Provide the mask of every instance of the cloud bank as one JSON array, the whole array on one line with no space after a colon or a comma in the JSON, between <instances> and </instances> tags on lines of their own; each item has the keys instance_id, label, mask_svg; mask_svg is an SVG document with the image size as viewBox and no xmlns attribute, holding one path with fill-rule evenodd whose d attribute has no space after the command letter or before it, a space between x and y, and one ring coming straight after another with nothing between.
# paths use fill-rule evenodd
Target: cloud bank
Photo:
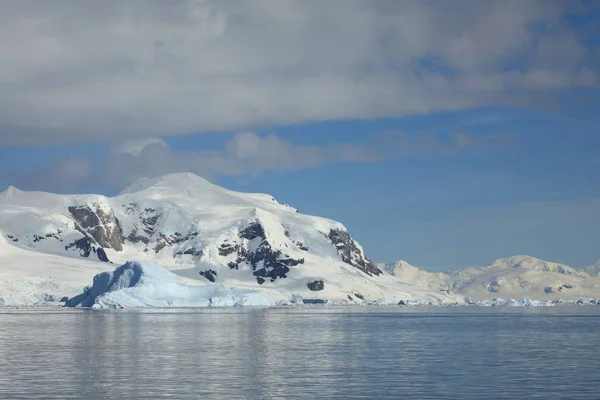
<instances>
[{"instance_id":1,"label":"cloud bank","mask_svg":"<svg viewBox=\"0 0 600 400\"><path fill-rule=\"evenodd\" d=\"M0 146L35 145L71 141L127 139L227 130L243 130L255 127L339 119L395 117L411 114L465 109L482 106L539 106L568 89L598 87L598 49L564 15L587 12L594 2L539 0L493 0L421 1L354 0L306 1L257 0L253 1L113 0L95 1L4 1L0 15Z\"/></svg>"},{"instance_id":2,"label":"cloud bank","mask_svg":"<svg viewBox=\"0 0 600 400\"><path fill-rule=\"evenodd\" d=\"M60 191L79 191L92 184L119 190L141 177L151 177L178 172L192 172L213 181L223 177L234 178L251 178L267 172L282 172L316 168L338 163L369 163L389 161L402 156L403 151L417 151L426 152L435 151L452 152L465 151L487 146L511 146L515 140L510 134L486 135L460 132L437 136L424 135L420 133L385 132L362 143L329 142L317 145L298 144L273 133L262 137L253 132L246 131L237 134L224 142L221 149L211 150L189 150L171 149L163 139L154 137L113 142L108 152L101 157L88 158L76 156L40 166L30 172L0 172L0 179L7 179L18 187Z\"/></svg>"}]
</instances>

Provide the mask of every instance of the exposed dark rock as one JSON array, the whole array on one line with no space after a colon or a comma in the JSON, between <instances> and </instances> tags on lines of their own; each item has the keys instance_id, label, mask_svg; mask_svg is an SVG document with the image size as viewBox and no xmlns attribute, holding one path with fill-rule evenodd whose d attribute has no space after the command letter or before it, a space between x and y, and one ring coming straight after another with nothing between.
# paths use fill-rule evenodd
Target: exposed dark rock
<instances>
[{"instance_id":1,"label":"exposed dark rock","mask_svg":"<svg viewBox=\"0 0 600 400\"><path fill-rule=\"evenodd\" d=\"M162 214L156 214L156 210L152 208L147 208L140 214L140 220L144 226L143 230L147 235L151 236L155 233L157 224Z\"/></svg>"},{"instance_id":2,"label":"exposed dark rock","mask_svg":"<svg viewBox=\"0 0 600 400\"><path fill-rule=\"evenodd\" d=\"M263 240L267 239L265 233L263 226L257 220L251 223L239 233L239 237L249 240L253 240L257 238L261 238Z\"/></svg>"},{"instance_id":3,"label":"exposed dark rock","mask_svg":"<svg viewBox=\"0 0 600 400\"><path fill-rule=\"evenodd\" d=\"M18 242L19 240L19 239L11 235L7 234L6 237L9 239L14 242Z\"/></svg>"},{"instance_id":4,"label":"exposed dark rock","mask_svg":"<svg viewBox=\"0 0 600 400\"><path fill-rule=\"evenodd\" d=\"M356 243L345 230L339 229L331 229L327 237L336 248L338 253L341 257L342 261L357 268L370 276L382 274L382 272L372 261L368 259L358 247Z\"/></svg>"},{"instance_id":5,"label":"exposed dark rock","mask_svg":"<svg viewBox=\"0 0 600 400\"><path fill-rule=\"evenodd\" d=\"M352 296L348 295L347 296L350 301L353 301L354 300Z\"/></svg>"},{"instance_id":6,"label":"exposed dark rock","mask_svg":"<svg viewBox=\"0 0 600 400\"><path fill-rule=\"evenodd\" d=\"M286 278L291 266L295 266L304 263L304 259L291 259L288 255L284 255L278 250L273 250L268 242L264 240L256 251L248 253L246 260L252 267L254 271L252 275L262 278L268 278L272 282L279 278ZM262 268L256 270L256 268L262 260Z\"/></svg>"},{"instance_id":7,"label":"exposed dark rock","mask_svg":"<svg viewBox=\"0 0 600 400\"><path fill-rule=\"evenodd\" d=\"M74 250L79 251L80 256L85 258L89 258L92 253L96 254L99 260L103 262L110 262L110 261L104 249L100 247L96 248L96 246L91 242L89 237L85 236L65 246L65 250Z\"/></svg>"},{"instance_id":8,"label":"exposed dark rock","mask_svg":"<svg viewBox=\"0 0 600 400\"><path fill-rule=\"evenodd\" d=\"M553 288L551 287L545 287L544 292L548 294L553 292Z\"/></svg>"},{"instance_id":9,"label":"exposed dark rock","mask_svg":"<svg viewBox=\"0 0 600 400\"><path fill-rule=\"evenodd\" d=\"M355 297L360 298L358 299L364 300L364 296L359 293L355 293L355 295L354 293Z\"/></svg>"},{"instance_id":10,"label":"exposed dark rock","mask_svg":"<svg viewBox=\"0 0 600 400\"><path fill-rule=\"evenodd\" d=\"M83 257L88 258L92 251L92 246L89 239L87 237L83 237L83 238L77 240L65 246L65 250L69 250L73 248L79 250L80 256Z\"/></svg>"},{"instance_id":11,"label":"exposed dark rock","mask_svg":"<svg viewBox=\"0 0 600 400\"><path fill-rule=\"evenodd\" d=\"M154 248L155 253L159 252L164 248L168 246L172 246L186 241L194 238L198 236L200 232L191 232L184 236L180 233L177 232L172 235L165 235L159 232L159 238Z\"/></svg>"},{"instance_id":12,"label":"exposed dark rock","mask_svg":"<svg viewBox=\"0 0 600 400\"><path fill-rule=\"evenodd\" d=\"M137 225L130 233L127 237L126 239L131 242L133 243L137 243L141 242L147 245L149 243L150 239L146 236L138 235L138 230Z\"/></svg>"},{"instance_id":13,"label":"exposed dark rock","mask_svg":"<svg viewBox=\"0 0 600 400\"><path fill-rule=\"evenodd\" d=\"M320 291L324 289L324 282L321 280L316 280L308 283L307 286L309 290L314 291Z\"/></svg>"},{"instance_id":14,"label":"exposed dark rock","mask_svg":"<svg viewBox=\"0 0 600 400\"><path fill-rule=\"evenodd\" d=\"M198 249L191 247L193 248L189 248L183 251L179 251L174 253L175 256L188 255L198 257L202 256L203 253L202 250L196 250Z\"/></svg>"},{"instance_id":15,"label":"exposed dark rock","mask_svg":"<svg viewBox=\"0 0 600 400\"><path fill-rule=\"evenodd\" d=\"M398 304L398 305L402 305L402 306L406 305L406 302L404 300L400 300Z\"/></svg>"},{"instance_id":16,"label":"exposed dark rock","mask_svg":"<svg viewBox=\"0 0 600 400\"><path fill-rule=\"evenodd\" d=\"M98 248L96 252L97 256L100 261L106 262L110 262L107 255L106 254L105 250L102 248Z\"/></svg>"},{"instance_id":17,"label":"exposed dark rock","mask_svg":"<svg viewBox=\"0 0 600 400\"><path fill-rule=\"evenodd\" d=\"M211 269L207 270L198 272L202 276L203 276L208 280L212 282L215 282L216 280L217 272Z\"/></svg>"},{"instance_id":18,"label":"exposed dark rock","mask_svg":"<svg viewBox=\"0 0 600 400\"><path fill-rule=\"evenodd\" d=\"M306 251L308 251L308 247L306 246L301 242L295 242L296 246L301 250Z\"/></svg>"},{"instance_id":19,"label":"exposed dark rock","mask_svg":"<svg viewBox=\"0 0 600 400\"><path fill-rule=\"evenodd\" d=\"M68 301L70 299L66 296L63 297L58 301L64 303Z\"/></svg>"},{"instance_id":20,"label":"exposed dark rock","mask_svg":"<svg viewBox=\"0 0 600 400\"><path fill-rule=\"evenodd\" d=\"M112 211L107 213L96 204L93 209L88 206L71 206L67 208L78 225L79 230L84 232L92 238L100 246L106 248L111 248L117 251L122 251L123 247L123 233L119 222Z\"/></svg>"},{"instance_id":21,"label":"exposed dark rock","mask_svg":"<svg viewBox=\"0 0 600 400\"><path fill-rule=\"evenodd\" d=\"M233 269L238 270L239 268L239 263L235 262L230 262L227 264L229 268L233 270Z\"/></svg>"},{"instance_id":22,"label":"exposed dark rock","mask_svg":"<svg viewBox=\"0 0 600 400\"><path fill-rule=\"evenodd\" d=\"M224 243L220 245L219 250L219 255L225 257L230 255L240 250L240 245L233 245L228 243Z\"/></svg>"},{"instance_id":23,"label":"exposed dark rock","mask_svg":"<svg viewBox=\"0 0 600 400\"><path fill-rule=\"evenodd\" d=\"M63 242L62 238L59 236L62 235L62 230L58 229L57 232L49 232L42 236L41 235L33 234L33 242L38 242L51 238L55 239L61 242Z\"/></svg>"},{"instance_id":24,"label":"exposed dark rock","mask_svg":"<svg viewBox=\"0 0 600 400\"><path fill-rule=\"evenodd\" d=\"M223 243L219 248L219 255L226 257L236 254L236 260L228 262L228 267L233 270L239 270L240 264L245 263L251 267L258 283L262 285L268 278L272 283L277 279L282 279L287 277L291 267L304 263L304 259L294 259L278 250L273 250L270 243L266 239L265 231L259 221L252 222L239 233L239 238L248 240L263 239L257 249L249 252L244 245L239 244Z\"/></svg>"},{"instance_id":25,"label":"exposed dark rock","mask_svg":"<svg viewBox=\"0 0 600 400\"><path fill-rule=\"evenodd\" d=\"M157 214L155 208L146 208L141 212L139 217L140 223L134 225L134 227L127 237L127 240L133 243L139 243L141 242L147 245L152 239L156 231L158 222L162 214ZM131 203L126 210L126 214L129 213L131 214L138 210L138 206L134 203Z\"/></svg>"},{"instance_id":26,"label":"exposed dark rock","mask_svg":"<svg viewBox=\"0 0 600 400\"><path fill-rule=\"evenodd\" d=\"M124 214L125 213L126 215L130 215L137 211L139 207L138 207L137 203L131 203L122 206L125 208Z\"/></svg>"},{"instance_id":27,"label":"exposed dark rock","mask_svg":"<svg viewBox=\"0 0 600 400\"><path fill-rule=\"evenodd\" d=\"M567 283L566 283L562 285L563 288L567 289L571 289L574 287L571 284Z\"/></svg>"}]
</instances>

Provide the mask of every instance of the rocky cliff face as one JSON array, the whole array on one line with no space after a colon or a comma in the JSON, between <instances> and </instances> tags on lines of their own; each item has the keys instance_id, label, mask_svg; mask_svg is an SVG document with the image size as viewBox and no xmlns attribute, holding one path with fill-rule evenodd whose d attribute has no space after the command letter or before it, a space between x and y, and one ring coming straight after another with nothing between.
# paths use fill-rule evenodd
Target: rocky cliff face
<instances>
[{"instance_id":1,"label":"rocky cliff face","mask_svg":"<svg viewBox=\"0 0 600 400\"><path fill-rule=\"evenodd\" d=\"M303 258L294 259L280 250L275 250L267 239L264 227L259 221L253 221L240 231L239 231L237 243L226 242L222 244L219 249L219 254L228 260L234 258L226 263L231 270L239 270L241 265L244 264L252 270L258 284L262 284L267 280L273 282L278 279L285 279L291 268L305 263Z\"/></svg>"},{"instance_id":2,"label":"rocky cliff face","mask_svg":"<svg viewBox=\"0 0 600 400\"><path fill-rule=\"evenodd\" d=\"M347 231L340 229L331 229L327 235L328 238L335 247L343 262L344 262L357 268L368 275L377 275L382 274L382 271L369 259L365 256L362 250L356 242L352 238Z\"/></svg>"},{"instance_id":3,"label":"rocky cliff face","mask_svg":"<svg viewBox=\"0 0 600 400\"><path fill-rule=\"evenodd\" d=\"M105 210L96 203L91 206L69 206L68 211L72 216L76 223L75 228L87 237L91 237L98 245L104 248L110 248L119 251L123 251L123 235L119 221L116 217L112 209Z\"/></svg>"}]
</instances>

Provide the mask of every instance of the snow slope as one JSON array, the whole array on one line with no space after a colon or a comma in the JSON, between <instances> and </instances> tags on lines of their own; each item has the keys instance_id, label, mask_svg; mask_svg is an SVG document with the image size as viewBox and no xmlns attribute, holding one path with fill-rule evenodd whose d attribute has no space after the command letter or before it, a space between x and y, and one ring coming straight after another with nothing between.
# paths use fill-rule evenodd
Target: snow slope
<instances>
[{"instance_id":1,"label":"snow slope","mask_svg":"<svg viewBox=\"0 0 600 400\"><path fill-rule=\"evenodd\" d=\"M0 306L26 306L43 305L56 303L64 297L70 297L78 294L83 286L90 282L94 275L106 270L106 264L99 262L63 257L24 249L13 246L11 242L7 241L4 234L0 230Z\"/></svg>"},{"instance_id":2,"label":"snow slope","mask_svg":"<svg viewBox=\"0 0 600 400\"><path fill-rule=\"evenodd\" d=\"M444 293L426 290L403 283L395 277L385 273L367 258L362 248L350 235L341 223L324 218L302 214L292 207L280 204L269 195L234 192L215 185L193 174L181 173L156 178L139 180L115 197L96 195L60 195L38 192L26 192L10 187L0 194L0 229L6 245L19 249L23 258L35 256L56 257L65 267L52 276L79 286L84 275L87 284L98 271L98 264L105 271L132 260L157 264L196 285L214 284L277 291L307 299L354 302L370 301L396 303L401 300L433 302L461 302L460 298ZM66 266L79 265L78 272L66 271ZM47 268L41 260L36 272ZM0 277L6 275L4 266L0 264Z\"/></svg>"},{"instance_id":3,"label":"snow slope","mask_svg":"<svg viewBox=\"0 0 600 400\"><path fill-rule=\"evenodd\" d=\"M437 290L449 290L475 300L486 300L496 298L514 298L518 299L529 297L535 300L551 300L556 299L571 300L581 298L600 298L600 278L562 264L550 262L527 256L514 256L497 260L489 266L469 268L448 273L431 273L412 266L404 261L386 264L382 267L403 281L417 285Z\"/></svg>"}]
</instances>

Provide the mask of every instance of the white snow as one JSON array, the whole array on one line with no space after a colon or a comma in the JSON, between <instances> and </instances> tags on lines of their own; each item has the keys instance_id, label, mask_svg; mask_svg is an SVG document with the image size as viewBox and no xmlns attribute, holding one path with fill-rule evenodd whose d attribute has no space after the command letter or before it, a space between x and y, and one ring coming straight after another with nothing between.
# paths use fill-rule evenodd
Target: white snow
<instances>
[{"instance_id":1,"label":"white snow","mask_svg":"<svg viewBox=\"0 0 600 400\"><path fill-rule=\"evenodd\" d=\"M94 275L103 271L107 268L106 264L99 262L94 262L83 259L76 259L37 252L16 247L6 240L5 236L0 230L0 306L31 306L55 304L63 297L69 297L78 294L83 286L89 283Z\"/></svg>"},{"instance_id":2,"label":"white snow","mask_svg":"<svg viewBox=\"0 0 600 400\"><path fill-rule=\"evenodd\" d=\"M489 301L500 296L506 298L529 298L541 301L549 301L559 299L570 301L582 298L592 299L600 297L600 277L590 275L582 270L577 270L563 264L554 263L527 256L520 255L497 260L489 266L469 268L448 273L432 273L413 266L404 261L382 265L386 269L403 281L436 290L450 290L476 301L483 300Z\"/></svg>"},{"instance_id":3,"label":"white snow","mask_svg":"<svg viewBox=\"0 0 600 400\"><path fill-rule=\"evenodd\" d=\"M597 260L595 264L592 265L587 267L585 270L590 276L599 276L600 274L600 259L598 260Z\"/></svg>"}]
</instances>

